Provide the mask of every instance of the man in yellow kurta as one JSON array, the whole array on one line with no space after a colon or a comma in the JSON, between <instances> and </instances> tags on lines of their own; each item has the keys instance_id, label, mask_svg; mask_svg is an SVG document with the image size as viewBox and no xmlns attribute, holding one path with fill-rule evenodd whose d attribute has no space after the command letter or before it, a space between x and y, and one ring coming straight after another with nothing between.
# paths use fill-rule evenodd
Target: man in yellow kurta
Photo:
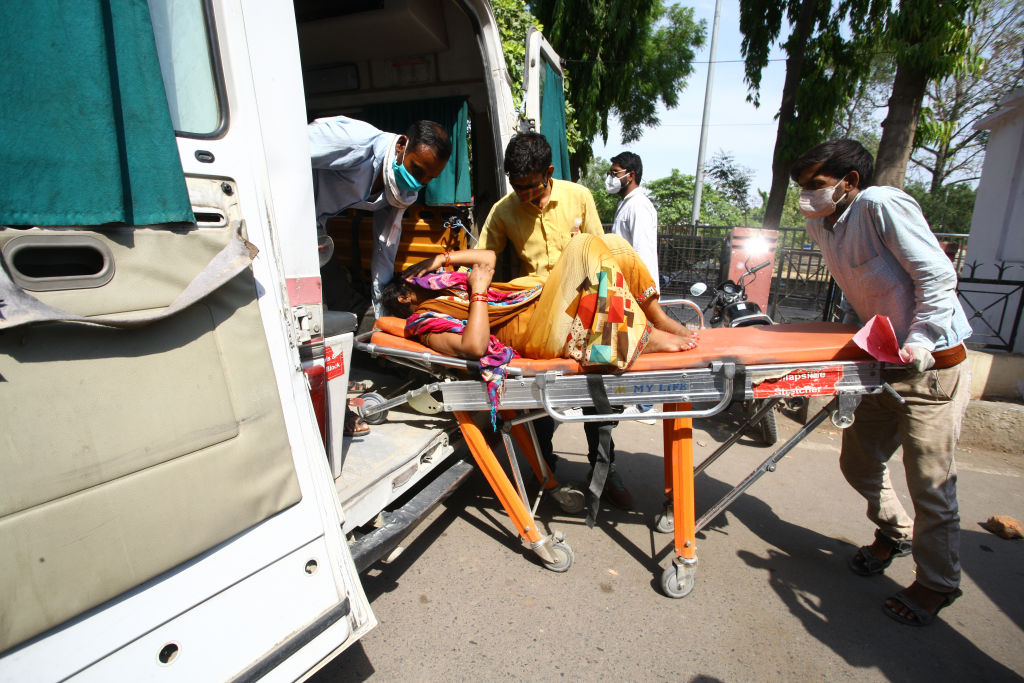
<instances>
[{"instance_id":1,"label":"man in yellow kurta","mask_svg":"<svg viewBox=\"0 0 1024 683\"><path fill-rule=\"evenodd\" d=\"M563 250L575 234L583 232L598 235L604 233L593 197L588 189L578 184L553 178L554 170L550 145L541 134L532 132L515 135L505 149L504 169L514 190L493 206L483 226L476 248L489 249L500 254L510 241L520 260L520 279L547 275L557 262ZM601 468L595 465L600 461L607 463L614 460L614 444L609 436L613 423L588 423L584 425L588 443L588 458L598 472ZM590 486L599 494L604 489L605 497L616 506L627 509L632 508L633 498L611 466L607 472L607 488L601 475ZM551 442L555 422L549 418L542 418L533 422L543 456L553 471L556 463ZM578 490L560 486L552 495L563 505L573 503L561 498L581 494ZM600 435L602 427L607 434L602 445ZM606 451L607 459L598 457L599 450Z\"/></svg>"}]
</instances>

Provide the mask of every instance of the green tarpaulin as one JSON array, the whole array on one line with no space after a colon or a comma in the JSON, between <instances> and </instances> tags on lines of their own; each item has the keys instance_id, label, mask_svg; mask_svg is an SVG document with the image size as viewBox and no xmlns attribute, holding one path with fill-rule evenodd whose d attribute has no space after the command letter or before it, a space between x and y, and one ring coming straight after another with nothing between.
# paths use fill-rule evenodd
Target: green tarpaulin
<instances>
[{"instance_id":1,"label":"green tarpaulin","mask_svg":"<svg viewBox=\"0 0 1024 683\"><path fill-rule=\"evenodd\" d=\"M470 182L467 131L468 106L465 98L456 97L430 100L391 103L367 106L357 117L384 131L403 134L414 121L422 119L435 121L448 131L452 144L451 156L443 172L428 184L420 198L428 205L439 205L470 202L473 198Z\"/></svg>"},{"instance_id":2,"label":"green tarpaulin","mask_svg":"<svg viewBox=\"0 0 1024 683\"><path fill-rule=\"evenodd\" d=\"M0 223L39 225L96 225L113 222L142 225L185 221L194 222L172 128L146 0L82 0L72 3L41 0L23 0L0 3L0 127Z\"/></svg>"},{"instance_id":3,"label":"green tarpaulin","mask_svg":"<svg viewBox=\"0 0 1024 683\"><path fill-rule=\"evenodd\" d=\"M548 62L544 62L544 77L541 101L541 132L548 141L552 149L552 163L554 167L554 178L566 180L571 180L566 134L565 102L563 80Z\"/></svg>"}]
</instances>

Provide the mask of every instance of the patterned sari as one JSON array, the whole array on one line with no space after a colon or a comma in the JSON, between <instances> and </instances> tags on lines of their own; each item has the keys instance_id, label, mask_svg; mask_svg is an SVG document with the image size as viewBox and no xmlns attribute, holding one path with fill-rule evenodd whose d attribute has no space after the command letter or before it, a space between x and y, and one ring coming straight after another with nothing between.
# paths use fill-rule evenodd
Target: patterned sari
<instances>
[{"instance_id":1,"label":"patterned sari","mask_svg":"<svg viewBox=\"0 0 1024 683\"><path fill-rule=\"evenodd\" d=\"M499 404L505 365L518 354L534 359L573 358L586 367L605 368L615 372L626 371L649 341L651 327L639 305L656 293L653 280L634 249L622 238L612 235L577 234L569 243L558 262L545 279L524 278L508 283L493 283L488 293L488 313L492 333L487 356L481 359L481 371L487 381L493 407ZM458 272L440 272L412 279L412 283L426 288L445 291L441 296L423 302L406 324L406 332L416 336L443 331L462 333L468 316L467 274Z\"/></svg>"}]
</instances>

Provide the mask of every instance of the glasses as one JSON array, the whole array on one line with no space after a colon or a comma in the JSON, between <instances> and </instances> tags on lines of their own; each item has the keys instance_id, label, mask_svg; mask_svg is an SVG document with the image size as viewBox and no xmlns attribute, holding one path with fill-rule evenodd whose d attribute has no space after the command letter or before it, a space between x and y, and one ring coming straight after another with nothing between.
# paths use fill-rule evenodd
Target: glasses
<instances>
[{"instance_id":1,"label":"glasses","mask_svg":"<svg viewBox=\"0 0 1024 683\"><path fill-rule=\"evenodd\" d=\"M619 174L629 174L629 170L621 169L619 171L615 171L609 170L608 175L614 177L620 178L623 176Z\"/></svg>"}]
</instances>

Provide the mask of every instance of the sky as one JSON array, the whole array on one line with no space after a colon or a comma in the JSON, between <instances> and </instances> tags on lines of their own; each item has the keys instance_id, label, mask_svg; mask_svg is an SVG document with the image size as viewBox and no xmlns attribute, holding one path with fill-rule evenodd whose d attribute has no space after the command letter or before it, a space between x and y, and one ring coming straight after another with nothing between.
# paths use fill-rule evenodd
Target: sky
<instances>
[{"instance_id":1,"label":"sky","mask_svg":"<svg viewBox=\"0 0 1024 683\"><path fill-rule=\"evenodd\" d=\"M748 92L745 82L740 48L742 37L739 28L739 0L722 0L705 156L705 168L716 151L723 150L733 155L735 162L753 171L752 200L757 201L756 188L768 192L771 182L771 163L777 126L774 117L780 105L785 72L784 52L776 47L772 49L771 61L762 73L761 105L758 109L745 100ZM594 155L606 160L622 151L631 151L642 157L644 183L670 175L673 168L694 176L696 170L715 5L714 0L683 0L682 4L693 7L695 18L707 20L707 34L705 45L695 58L694 70L679 98L680 104L670 111L659 105L660 126L646 129L639 141L626 145L621 144L620 129L614 115L609 117L609 138L606 146L598 134L593 143Z\"/></svg>"}]
</instances>

